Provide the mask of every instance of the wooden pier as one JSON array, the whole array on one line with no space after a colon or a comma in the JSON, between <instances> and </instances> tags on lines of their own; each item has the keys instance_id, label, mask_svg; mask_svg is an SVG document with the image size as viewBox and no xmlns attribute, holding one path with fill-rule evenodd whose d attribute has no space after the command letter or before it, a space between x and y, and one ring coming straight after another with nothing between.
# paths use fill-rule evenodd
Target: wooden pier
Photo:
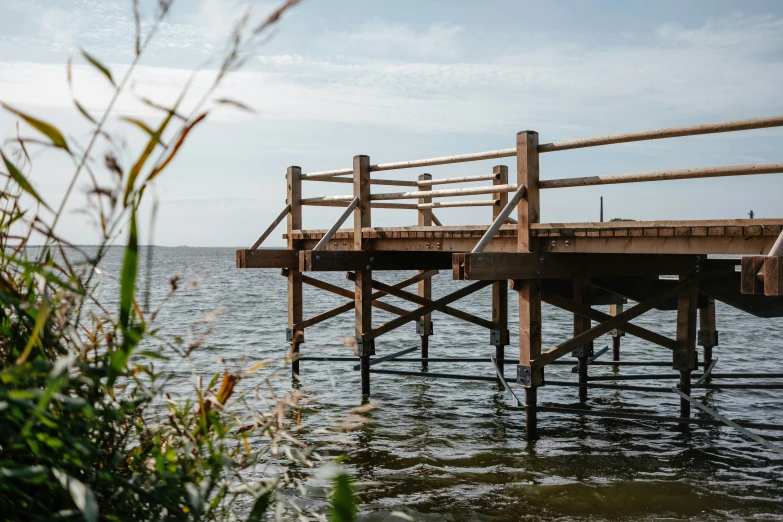
<instances>
[{"instance_id":1,"label":"wooden pier","mask_svg":"<svg viewBox=\"0 0 783 522\"><path fill-rule=\"evenodd\" d=\"M518 132L514 148L479 153L373 165L367 155L356 155L350 168L305 174L296 165L287 169L287 206L250 249L237 251L237 268L279 268L288 281L288 341L291 345L292 369L298 379L300 360L351 359L300 355L309 328L353 309L355 353L361 375L361 394L370 395L371 374L420 375L500 381L525 411L527 440L537 439L537 413L567 413L638 418L638 414L538 407L538 390L550 386L575 386L583 402L590 388L649 389L680 394L681 406L678 417L645 416L662 422L706 423L691 416L690 407L706 408L689 397L692 387L706 387L744 374L711 376L715 363L713 352L719 343L715 300L760 317L783 317L783 218L691 221L540 223L540 191L558 188L685 179L783 173L783 162L550 180L539 180L539 155L566 150L631 142L783 126L783 116L541 144L535 131ZM433 333L432 312L442 313L487 329L496 375L487 377L427 372L429 363L451 360L428 357L429 338ZM630 334L661 347L662 360L646 363L654 366L669 365L679 374L677 389L594 382L587 369L597 363L593 342L604 334L613 336L612 360L599 362L619 366L638 364L620 360L620 338ZM403 360L414 348L376 358L376 339L407 324L415 324L423 372L379 369L373 365ZM553 347L542 344L541 308L542 301L574 314L573 337ZM482 175L436 179L420 170L428 166L516 157L516 175L501 163ZM444 226L437 218L438 208L491 206L492 225ZM653 309L677 310L676 334L673 339L633 324L632 320ZM351 300L331 310L306 318L302 296L304 284ZM301 209L307 205L345 207L345 211L330 229L305 229ZM404 227L374 227L371 211L376 208L416 211L417 225ZM452 306L484 287L492 287L492 317L482 318ZM577 382L548 382L544 376L547 365L568 363L560 358L570 355L577 359ZM307 182L352 184L352 194L303 198L302 184ZM519 301L519 351L509 358L508 291L514 291ZM444 297L432 299L432 276L447 269L466 285ZM345 272L354 285L353 292L311 276L312 272ZM417 274L390 286L373 279L374 271L415 270ZM287 225L285 249L258 248L284 219ZM381 179L376 173L400 169L415 170L411 180ZM382 325L372 324L373 307L398 316ZM409 310L381 300L388 294L413 304ZM400 192L374 193L373 185L399 186ZM515 384L506 382L503 367L516 366ZM656 378L630 375L613 377L617 380ZM456 188L461 184L483 182L487 185ZM609 314L592 307L609 304ZM755 428L782 429L779 425L759 425ZM727 254L743 256L735 259L715 258ZM524 390L524 405L514 392ZM747 388L763 386L755 382L741 385ZM484 195L470 200L450 198ZM766 384L767 388L783 388L781 384ZM704 347L700 361L697 346Z\"/></svg>"}]
</instances>

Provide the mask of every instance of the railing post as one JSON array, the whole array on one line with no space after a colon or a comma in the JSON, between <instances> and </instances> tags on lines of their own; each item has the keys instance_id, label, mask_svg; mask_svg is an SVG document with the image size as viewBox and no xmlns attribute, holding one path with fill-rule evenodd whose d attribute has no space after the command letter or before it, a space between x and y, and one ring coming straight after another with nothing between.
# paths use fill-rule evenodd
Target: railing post
<instances>
[{"instance_id":1,"label":"railing post","mask_svg":"<svg viewBox=\"0 0 783 522\"><path fill-rule=\"evenodd\" d=\"M496 359L499 363L499 370L502 376L504 368L505 347L509 342L508 319L508 281L495 281L492 286L492 315L493 329L490 333L490 343L496 347ZM500 203L492 207L492 218L493 224L508 203L508 192L493 193L492 198ZM493 174L497 175L493 181L493 185L508 185L508 167L503 165L493 166Z\"/></svg>"},{"instance_id":2,"label":"railing post","mask_svg":"<svg viewBox=\"0 0 783 522\"><path fill-rule=\"evenodd\" d=\"M587 396L588 358L594 356L594 343L591 341L577 348L572 353L573 356L578 358L578 370L580 387L579 390L579 398L580 402L586 402ZM591 306L591 283L589 278L573 278L573 299L577 304L585 306ZM574 326L573 331L575 336L592 328L591 320L578 314L574 314Z\"/></svg>"},{"instance_id":3,"label":"railing post","mask_svg":"<svg viewBox=\"0 0 783 522\"><path fill-rule=\"evenodd\" d=\"M286 334L287 341L291 343L292 377L298 380L300 371L300 365L299 358L300 346L304 341L304 330L294 330L294 325L303 321L302 275L298 268L289 269L288 276L288 326ZM290 207L290 211L287 216L287 248L293 250L299 250L298 242L293 240L293 231L302 229L302 207L300 203L301 195L301 168L297 166L290 166L287 170L287 203Z\"/></svg>"},{"instance_id":4,"label":"railing post","mask_svg":"<svg viewBox=\"0 0 783 522\"><path fill-rule=\"evenodd\" d=\"M716 327L716 323L715 302L714 298L707 297L707 302L705 307L699 309L699 317L700 325L698 335L698 344L704 347L703 357L705 370L709 365L713 358L713 348L719 344L719 336Z\"/></svg>"},{"instance_id":5,"label":"railing post","mask_svg":"<svg viewBox=\"0 0 783 522\"><path fill-rule=\"evenodd\" d=\"M428 341L429 337L433 332L431 314L427 314L417 321L416 326L417 333L420 337L421 341L421 355L422 359L428 359ZM431 277L418 282L418 296L431 300L432 296L432 282ZM431 209L418 209L418 226L432 226L433 217ZM432 179L432 174L425 173L418 176L418 181L428 181ZM432 203L432 197L418 198L418 203ZM426 360L422 362L422 370L426 371L429 368ZM420 191L431 190L431 186L419 186ZM420 275L424 271L419 271Z\"/></svg>"},{"instance_id":6,"label":"railing post","mask_svg":"<svg viewBox=\"0 0 783 522\"><path fill-rule=\"evenodd\" d=\"M698 301L698 285L691 285L680 293L677 300L677 315L676 348L673 354L673 369L680 371L680 391L685 394L690 395L691 387L691 371L696 368L697 355L696 350L696 325ZM690 401L681 398L680 411L680 417L690 417Z\"/></svg>"},{"instance_id":7,"label":"railing post","mask_svg":"<svg viewBox=\"0 0 783 522\"><path fill-rule=\"evenodd\" d=\"M537 440L537 388L543 383L543 368L532 369L530 362L541 354L541 282L534 280L521 280L519 284L519 334L520 364L518 368L518 382L525 386L526 420L526 440ZM517 186L524 185L527 189L526 197L522 198L518 205L518 252L531 252L537 249L531 234L530 225L540 221L539 187L539 176L538 132L533 131L522 131L517 134Z\"/></svg>"},{"instance_id":8,"label":"railing post","mask_svg":"<svg viewBox=\"0 0 783 522\"><path fill-rule=\"evenodd\" d=\"M356 271L355 286L355 336L357 347L357 354L360 358L361 389L362 395L370 395L370 357L374 352L374 341L367 336L372 331L372 272L369 264L366 270ZM353 250L363 250L362 229L371 226L370 177L370 157L363 155L358 155L353 157L353 196L359 198L359 202L354 211L354 227Z\"/></svg>"}]
</instances>

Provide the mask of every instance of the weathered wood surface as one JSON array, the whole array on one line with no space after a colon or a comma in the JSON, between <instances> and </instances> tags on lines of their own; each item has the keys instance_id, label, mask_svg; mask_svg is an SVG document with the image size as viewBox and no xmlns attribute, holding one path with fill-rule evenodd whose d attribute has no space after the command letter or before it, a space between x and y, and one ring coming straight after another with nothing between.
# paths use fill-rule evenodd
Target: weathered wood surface
<instances>
[{"instance_id":1,"label":"weathered wood surface","mask_svg":"<svg viewBox=\"0 0 783 522\"><path fill-rule=\"evenodd\" d=\"M450 269L452 265L452 254L448 252L418 251L405 252L385 251L308 251L299 252L299 268L303 271L346 271L369 270L415 270Z\"/></svg>"},{"instance_id":2,"label":"weathered wood surface","mask_svg":"<svg viewBox=\"0 0 783 522\"><path fill-rule=\"evenodd\" d=\"M647 275L685 275L717 269L732 270L741 261L729 259L708 259L704 256L669 254L670 255L637 254L524 253L461 253L453 254L452 269L459 264L458 278L466 280L533 279L586 277L623 277Z\"/></svg>"},{"instance_id":3,"label":"weathered wood surface","mask_svg":"<svg viewBox=\"0 0 783 522\"><path fill-rule=\"evenodd\" d=\"M298 268L299 263L296 251L287 249L260 249L253 251L249 249L236 250L236 268Z\"/></svg>"}]
</instances>

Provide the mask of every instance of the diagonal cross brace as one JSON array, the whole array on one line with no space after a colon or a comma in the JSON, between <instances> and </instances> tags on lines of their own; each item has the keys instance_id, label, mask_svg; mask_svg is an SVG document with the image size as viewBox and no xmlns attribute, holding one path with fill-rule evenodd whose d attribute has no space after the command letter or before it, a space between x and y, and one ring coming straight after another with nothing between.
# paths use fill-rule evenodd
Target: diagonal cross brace
<instances>
[{"instance_id":1,"label":"diagonal cross brace","mask_svg":"<svg viewBox=\"0 0 783 522\"><path fill-rule=\"evenodd\" d=\"M653 296L604 322L550 349L531 360L531 368L542 368L547 364L565 355L574 349L609 332L613 329L620 328L629 331L625 326L629 321L645 313L675 296L692 285L697 284L706 278L709 274L702 272L657 295Z\"/></svg>"},{"instance_id":2,"label":"diagonal cross brace","mask_svg":"<svg viewBox=\"0 0 783 522\"><path fill-rule=\"evenodd\" d=\"M445 306L492 284L494 281L478 281L419 308L402 316L392 320L370 331L367 335L368 339L374 339L407 323L416 320L420 317L434 311L441 311Z\"/></svg>"},{"instance_id":3,"label":"diagonal cross brace","mask_svg":"<svg viewBox=\"0 0 783 522\"><path fill-rule=\"evenodd\" d=\"M348 290L338 286L306 275L302 275L302 282L315 287L350 299L354 299L355 295L354 291ZM401 315L408 313L409 311L377 300L373 300L372 305L378 308L394 314Z\"/></svg>"},{"instance_id":4,"label":"diagonal cross brace","mask_svg":"<svg viewBox=\"0 0 783 522\"><path fill-rule=\"evenodd\" d=\"M351 310L355 308L355 301L351 301L320 314L314 316L294 325L294 329L298 330L302 330ZM391 286L394 288L403 288L432 277L438 274L439 270L430 270L400 281ZM388 294L384 292L380 291L372 293L372 299L375 300Z\"/></svg>"},{"instance_id":5,"label":"diagonal cross brace","mask_svg":"<svg viewBox=\"0 0 783 522\"><path fill-rule=\"evenodd\" d=\"M546 302L561 309L601 322L612 319L612 316L599 311L587 306L579 304L550 292L544 291L541 298ZM628 322L621 328L626 332L639 338L672 350L676 350L676 341Z\"/></svg>"},{"instance_id":6,"label":"diagonal cross brace","mask_svg":"<svg viewBox=\"0 0 783 522\"><path fill-rule=\"evenodd\" d=\"M432 300L406 291L401 290L375 280L372 280L372 287L382 291L387 294L421 305L426 305L432 303ZM445 306L437 310L443 313L476 325L489 329L495 329L493 322L448 306ZM355 273L348 272L347 278L351 280L355 280Z\"/></svg>"}]
</instances>

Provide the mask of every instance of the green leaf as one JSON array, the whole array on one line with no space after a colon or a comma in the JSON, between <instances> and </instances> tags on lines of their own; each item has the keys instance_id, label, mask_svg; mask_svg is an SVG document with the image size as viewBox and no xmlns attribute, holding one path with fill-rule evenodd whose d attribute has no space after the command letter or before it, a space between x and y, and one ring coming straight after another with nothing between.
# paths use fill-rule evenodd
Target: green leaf
<instances>
[{"instance_id":1,"label":"green leaf","mask_svg":"<svg viewBox=\"0 0 783 522\"><path fill-rule=\"evenodd\" d=\"M246 520L246 522L258 522L262 521L269 506L272 492L272 490L268 490L257 499L251 511Z\"/></svg>"},{"instance_id":2,"label":"green leaf","mask_svg":"<svg viewBox=\"0 0 783 522\"><path fill-rule=\"evenodd\" d=\"M0 155L10 175L13 179L20 187L23 190L29 194L45 207L50 210L53 210L43 200L35 190L30 183L17 167L6 157L4 153L0 149Z\"/></svg>"},{"instance_id":3,"label":"green leaf","mask_svg":"<svg viewBox=\"0 0 783 522\"><path fill-rule=\"evenodd\" d=\"M120 325L123 330L127 330L131 322L131 313L133 309L133 299L134 299L138 265L138 245L135 203L131 208L130 223L130 229L124 257L121 275L120 304Z\"/></svg>"},{"instance_id":4,"label":"green leaf","mask_svg":"<svg viewBox=\"0 0 783 522\"><path fill-rule=\"evenodd\" d=\"M64 488L68 490L75 505L82 513L87 522L98 522L98 505L96 497L93 491L86 485L80 481L68 475L64 471L54 468L52 470L54 475Z\"/></svg>"},{"instance_id":5,"label":"green leaf","mask_svg":"<svg viewBox=\"0 0 783 522\"><path fill-rule=\"evenodd\" d=\"M82 115L86 118L92 123L96 125L98 124L97 120L91 115L89 113L74 97L73 101L75 105Z\"/></svg>"},{"instance_id":6,"label":"green leaf","mask_svg":"<svg viewBox=\"0 0 783 522\"><path fill-rule=\"evenodd\" d=\"M69 148L65 139L61 132L55 127L47 123L32 117L13 108L2 102L2 107L21 118L31 126L49 138L54 146L65 150L70 153Z\"/></svg>"},{"instance_id":7,"label":"green leaf","mask_svg":"<svg viewBox=\"0 0 783 522\"><path fill-rule=\"evenodd\" d=\"M87 59L89 63L99 70L102 74L108 78L112 85L116 87L116 84L109 69L101 63L95 58L82 49L81 52L83 56Z\"/></svg>"},{"instance_id":8,"label":"green leaf","mask_svg":"<svg viewBox=\"0 0 783 522\"><path fill-rule=\"evenodd\" d=\"M175 156L184 142L188 135L194 127L205 119L208 113L204 112L183 128L177 141L164 161L153 169L147 179L147 183L153 180L165 169Z\"/></svg>"},{"instance_id":9,"label":"green leaf","mask_svg":"<svg viewBox=\"0 0 783 522\"><path fill-rule=\"evenodd\" d=\"M330 508L330 520L334 522L354 522L356 514L356 504L354 498L354 491L351 485L351 478L346 474L339 474L334 479L334 489L332 493L332 502Z\"/></svg>"},{"instance_id":10,"label":"green leaf","mask_svg":"<svg viewBox=\"0 0 783 522\"><path fill-rule=\"evenodd\" d=\"M157 132L153 131L150 127L140 120L135 118L126 117L122 117L121 119L137 126L145 132L157 143L164 146L166 145L161 141L160 136Z\"/></svg>"}]
</instances>

